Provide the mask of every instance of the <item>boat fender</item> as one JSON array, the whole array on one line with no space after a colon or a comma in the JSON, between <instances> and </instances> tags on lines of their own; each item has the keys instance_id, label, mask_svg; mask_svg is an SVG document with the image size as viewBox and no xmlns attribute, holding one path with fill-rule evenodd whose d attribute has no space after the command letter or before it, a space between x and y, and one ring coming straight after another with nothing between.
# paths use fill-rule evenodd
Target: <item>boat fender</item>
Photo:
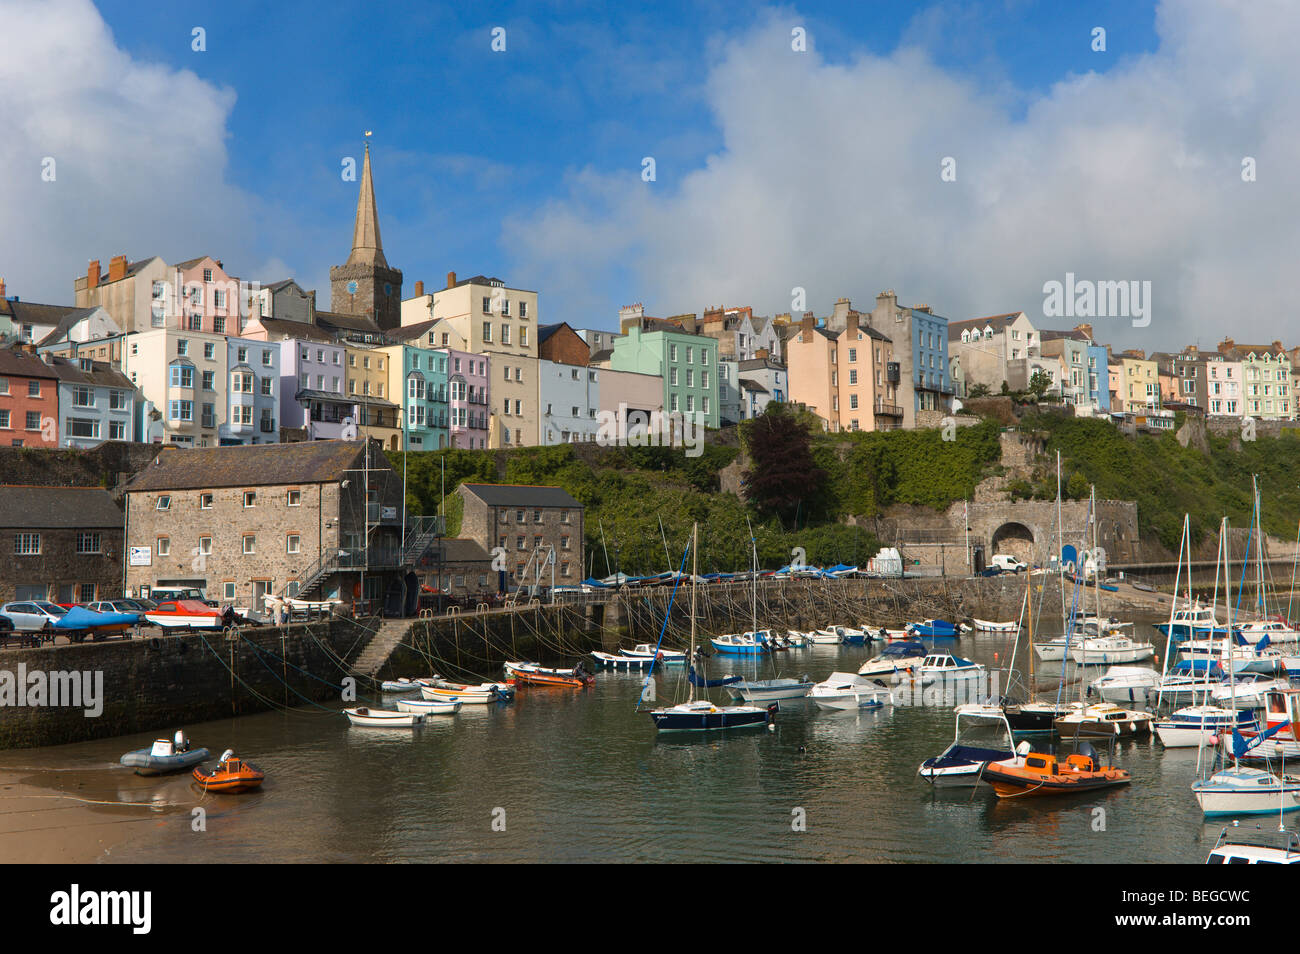
<instances>
[{"instance_id":1,"label":"boat fender","mask_svg":"<svg viewBox=\"0 0 1300 954\"><path fill-rule=\"evenodd\" d=\"M148 641L149 648L155 651L160 651L162 648L162 640L158 637L153 637Z\"/></svg>"}]
</instances>

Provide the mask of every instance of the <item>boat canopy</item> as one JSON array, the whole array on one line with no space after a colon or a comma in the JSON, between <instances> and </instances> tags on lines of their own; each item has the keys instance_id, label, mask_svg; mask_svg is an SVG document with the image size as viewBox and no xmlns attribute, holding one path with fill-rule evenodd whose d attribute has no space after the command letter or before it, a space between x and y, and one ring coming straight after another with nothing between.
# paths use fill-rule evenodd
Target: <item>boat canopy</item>
<instances>
[{"instance_id":1,"label":"boat canopy","mask_svg":"<svg viewBox=\"0 0 1300 954\"><path fill-rule=\"evenodd\" d=\"M928 655L928 649L922 641L918 639L896 641L887 645L880 655L884 657L901 657L924 656Z\"/></svg>"},{"instance_id":2,"label":"boat canopy","mask_svg":"<svg viewBox=\"0 0 1300 954\"><path fill-rule=\"evenodd\" d=\"M694 666L690 666L688 672L688 679L692 685L704 688L712 688L726 686L742 681L743 677L735 676L712 680L701 677L697 674Z\"/></svg>"},{"instance_id":3,"label":"boat canopy","mask_svg":"<svg viewBox=\"0 0 1300 954\"><path fill-rule=\"evenodd\" d=\"M1169 670L1171 676L1183 676L1194 675L1199 676L1208 674L1209 679L1221 679L1226 675L1216 660L1210 659L1181 659Z\"/></svg>"}]
</instances>

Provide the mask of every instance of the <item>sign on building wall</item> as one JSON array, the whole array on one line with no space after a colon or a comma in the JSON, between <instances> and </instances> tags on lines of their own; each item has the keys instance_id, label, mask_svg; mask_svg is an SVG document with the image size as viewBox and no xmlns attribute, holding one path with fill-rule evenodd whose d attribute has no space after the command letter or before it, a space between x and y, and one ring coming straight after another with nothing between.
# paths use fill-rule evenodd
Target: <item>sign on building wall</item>
<instances>
[{"instance_id":1,"label":"sign on building wall","mask_svg":"<svg viewBox=\"0 0 1300 954\"><path fill-rule=\"evenodd\" d=\"M129 547L128 562L129 566L151 566L151 554L152 548L149 546L133 546Z\"/></svg>"}]
</instances>

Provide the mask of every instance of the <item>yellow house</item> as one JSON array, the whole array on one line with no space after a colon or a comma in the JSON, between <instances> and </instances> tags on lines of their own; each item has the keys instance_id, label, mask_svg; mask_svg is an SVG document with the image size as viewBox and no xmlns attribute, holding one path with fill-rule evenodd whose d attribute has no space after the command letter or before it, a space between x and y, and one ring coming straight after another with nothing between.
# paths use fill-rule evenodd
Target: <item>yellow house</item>
<instances>
[{"instance_id":1,"label":"yellow house","mask_svg":"<svg viewBox=\"0 0 1300 954\"><path fill-rule=\"evenodd\" d=\"M401 430L400 407L393 399L389 389L389 364L391 357L382 350L349 344L345 346L345 388L347 396L357 404L357 437L364 436L380 440L386 449L397 450L401 449Z\"/></svg>"}]
</instances>

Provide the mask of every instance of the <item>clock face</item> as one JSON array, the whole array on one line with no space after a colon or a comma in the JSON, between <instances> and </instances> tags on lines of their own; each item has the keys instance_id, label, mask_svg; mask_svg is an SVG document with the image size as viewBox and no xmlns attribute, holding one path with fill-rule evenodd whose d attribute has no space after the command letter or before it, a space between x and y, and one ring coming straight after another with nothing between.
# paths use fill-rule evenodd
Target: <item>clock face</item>
<instances>
[{"instance_id":1,"label":"clock face","mask_svg":"<svg viewBox=\"0 0 1300 954\"><path fill-rule=\"evenodd\" d=\"M357 290L358 286L356 281L349 281L346 287L349 294L355 294Z\"/></svg>"}]
</instances>

